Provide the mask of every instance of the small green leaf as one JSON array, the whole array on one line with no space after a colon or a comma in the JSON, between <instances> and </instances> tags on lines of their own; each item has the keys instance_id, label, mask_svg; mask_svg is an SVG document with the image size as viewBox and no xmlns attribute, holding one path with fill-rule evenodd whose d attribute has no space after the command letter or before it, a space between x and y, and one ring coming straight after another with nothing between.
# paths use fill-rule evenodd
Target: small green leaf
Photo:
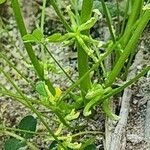
<instances>
[{"instance_id":1,"label":"small green leaf","mask_svg":"<svg viewBox=\"0 0 150 150\"><path fill-rule=\"evenodd\" d=\"M86 22L82 24L78 27L78 30L81 31L87 30L93 27L95 23L96 23L98 19L98 15L100 15L100 14L99 10L94 10L94 16L92 17Z\"/></svg>"},{"instance_id":2,"label":"small green leaf","mask_svg":"<svg viewBox=\"0 0 150 150\"><path fill-rule=\"evenodd\" d=\"M24 36L23 35L23 39L25 43L31 42L29 43L39 42L36 37L35 38L32 34L28 34Z\"/></svg>"},{"instance_id":3,"label":"small green leaf","mask_svg":"<svg viewBox=\"0 0 150 150\"><path fill-rule=\"evenodd\" d=\"M44 37L44 36L41 31L42 30L36 29L35 29L32 34L28 34L24 36L23 37L24 42L32 42L30 43L35 42L40 43Z\"/></svg>"},{"instance_id":4,"label":"small green leaf","mask_svg":"<svg viewBox=\"0 0 150 150\"><path fill-rule=\"evenodd\" d=\"M25 147L26 145L26 143L14 138L12 138L8 139L5 143L4 148L6 150L17 150L22 147Z\"/></svg>"},{"instance_id":5,"label":"small green leaf","mask_svg":"<svg viewBox=\"0 0 150 150\"><path fill-rule=\"evenodd\" d=\"M47 97L48 95L45 88L45 83L41 81L37 83L36 86L36 91L42 96Z\"/></svg>"},{"instance_id":6,"label":"small green leaf","mask_svg":"<svg viewBox=\"0 0 150 150\"><path fill-rule=\"evenodd\" d=\"M96 150L96 145L94 144L90 144L92 145L88 145L85 149L86 150Z\"/></svg>"},{"instance_id":7,"label":"small green leaf","mask_svg":"<svg viewBox=\"0 0 150 150\"><path fill-rule=\"evenodd\" d=\"M38 41L41 41L44 37L44 36L41 31L40 29L35 29L32 34Z\"/></svg>"},{"instance_id":8,"label":"small green leaf","mask_svg":"<svg viewBox=\"0 0 150 150\"><path fill-rule=\"evenodd\" d=\"M29 115L29 116L24 117L19 124L18 128L22 130L30 131L35 132L36 130L37 121L33 116ZM21 136L22 136L27 139L33 137L33 133L27 133L23 132L25 133L21 132Z\"/></svg>"},{"instance_id":9,"label":"small green leaf","mask_svg":"<svg viewBox=\"0 0 150 150\"><path fill-rule=\"evenodd\" d=\"M62 42L67 40L74 36L74 33L67 33L64 35L59 34L61 33L56 33L48 37L47 38L48 42Z\"/></svg>"},{"instance_id":10,"label":"small green leaf","mask_svg":"<svg viewBox=\"0 0 150 150\"><path fill-rule=\"evenodd\" d=\"M60 33L57 33L53 34L47 38L49 42L62 42L60 40L62 36Z\"/></svg>"},{"instance_id":11,"label":"small green leaf","mask_svg":"<svg viewBox=\"0 0 150 150\"><path fill-rule=\"evenodd\" d=\"M94 142L96 138L95 137L91 137L93 138L90 138L85 141L84 142L81 147L81 150L85 150L88 146L93 145Z\"/></svg>"},{"instance_id":12,"label":"small green leaf","mask_svg":"<svg viewBox=\"0 0 150 150\"><path fill-rule=\"evenodd\" d=\"M48 149L51 150L57 150L58 142L57 141L53 141L50 145Z\"/></svg>"},{"instance_id":13,"label":"small green leaf","mask_svg":"<svg viewBox=\"0 0 150 150\"><path fill-rule=\"evenodd\" d=\"M2 4L6 2L6 0L0 0L0 4Z\"/></svg>"}]
</instances>

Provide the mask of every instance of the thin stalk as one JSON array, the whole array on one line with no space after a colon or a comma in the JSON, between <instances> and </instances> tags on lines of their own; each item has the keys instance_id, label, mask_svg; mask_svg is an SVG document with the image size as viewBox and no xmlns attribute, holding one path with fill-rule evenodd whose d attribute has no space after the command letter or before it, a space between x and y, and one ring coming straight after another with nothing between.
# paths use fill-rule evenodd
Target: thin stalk
<instances>
[{"instance_id":1,"label":"thin stalk","mask_svg":"<svg viewBox=\"0 0 150 150\"><path fill-rule=\"evenodd\" d=\"M55 58L52 54L48 49L46 45L43 45L45 49L48 53L50 56L55 62L63 72L72 83L75 83L73 80L63 68L60 64Z\"/></svg>"},{"instance_id":2,"label":"thin stalk","mask_svg":"<svg viewBox=\"0 0 150 150\"><path fill-rule=\"evenodd\" d=\"M43 0L43 3L41 17L41 25L40 26L42 34L43 32L44 22L45 16L45 12L46 4L46 0Z\"/></svg>"},{"instance_id":3,"label":"thin stalk","mask_svg":"<svg viewBox=\"0 0 150 150\"><path fill-rule=\"evenodd\" d=\"M77 43L77 49L78 59L77 57L78 62L78 66L79 78L83 78L81 77L84 76L85 73L89 70L88 57L87 53L85 51L79 43L77 41L76 45ZM81 24L84 23L90 19L92 13L93 1L94 0L83 0L82 5L81 16L80 20ZM82 92L82 97L84 101L85 104L86 102L85 96L88 91L91 87L91 81L90 74L87 74L86 78L84 78L80 84L81 94ZM89 31L84 31L83 34L88 35L89 35Z\"/></svg>"},{"instance_id":4,"label":"thin stalk","mask_svg":"<svg viewBox=\"0 0 150 150\"><path fill-rule=\"evenodd\" d=\"M71 32L72 30L68 23L67 22L62 14L63 14L60 10L58 6L59 5L57 5L55 0L51 0L50 2L54 9L61 21L68 32Z\"/></svg>"},{"instance_id":5,"label":"thin stalk","mask_svg":"<svg viewBox=\"0 0 150 150\"><path fill-rule=\"evenodd\" d=\"M7 79L12 85L20 95L25 101L30 109L31 109L31 111L35 113L46 128L50 134L62 147L62 148L66 149L58 139L56 135L52 132L49 126L45 121L43 118L41 113L37 111L37 109L33 107L32 103L27 99L26 98L26 97L22 92L13 81L7 73L5 73L0 67L0 70L4 75Z\"/></svg>"},{"instance_id":6,"label":"thin stalk","mask_svg":"<svg viewBox=\"0 0 150 150\"><path fill-rule=\"evenodd\" d=\"M21 52L16 45L14 40L13 39L13 38L10 34L7 28L2 19L0 21L2 21L2 27L3 27L10 38L11 42L9 43L12 43L14 47L15 47L17 51L25 62L28 64L30 63L25 59L25 58ZM5 21L9 22L6 20L5 20Z\"/></svg>"},{"instance_id":7,"label":"thin stalk","mask_svg":"<svg viewBox=\"0 0 150 150\"><path fill-rule=\"evenodd\" d=\"M102 5L103 9L107 22L108 26L112 39L115 44L116 40L112 27L111 17L107 7L104 0L101 0Z\"/></svg>"},{"instance_id":8,"label":"thin stalk","mask_svg":"<svg viewBox=\"0 0 150 150\"><path fill-rule=\"evenodd\" d=\"M35 88L34 83L33 85L32 81L25 77L25 75L24 75L20 72L21 71L17 69L14 64L9 61L11 60L8 60L6 56L5 56L1 53L0 52L0 57L4 59L8 65L14 69L27 83L31 84L32 87Z\"/></svg>"},{"instance_id":9,"label":"thin stalk","mask_svg":"<svg viewBox=\"0 0 150 150\"><path fill-rule=\"evenodd\" d=\"M70 0L70 2L75 12L75 14L77 25L81 24L80 23L80 18L78 10L78 4L76 3L79 3L75 0Z\"/></svg>"},{"instance_id":10,"label":"thin stalk","mask_svg":"<svg viewBox=\"0 0 150 150\"><path fill-rule=\"evenodd\" d=\"M120 72L122 68L123 67L126 60L132 52L134 49L137 43L139 38L143 31L150 19L150 10L146 10L142 17L140 18L139 22L140 22L134 32L133 35L128 43L119 59L114 67L115 68L111 71L106 80L106 87L108 87L112 85L112 83L113 83Z\"/></svg>"},{"instance_id":11,"label":"thin stalk","mask_svg":"<svg viewBox=\"0 0 150 150\"><path fill-rule=\"evenodd\" d=\"M16 133L16 131L25 133L29 133L38 135L42 135L41 131L40 133L27 130L22 130L17 128L3 127L4 126L0 127L0 130L4 130L2 131L6 130L11 131L15 131ZM47 134L42 134L45 135Z\"/></svg>"},{"instance_id":12,"label":"thin stalk","mask_svg":"<svg viewBox=\"0 0 150 150\"><path fill-rule=\"evenodd\" d=\"M131 35L131 30L134 25L137 21L140 15L143 4L143 0L137 0L133 2L133 6L131 6L132 8L131 14L130 15L125 29L124 34L122 38L123 40L122 44L124 45L122 46L126 46L126 45L130 39Z\"/></svg>"},{"instance_id":13,"label":"thin stalk","mask_svg":"<svg viewBox=\"0 0 150 150\"><path fill-rule=\"evenodd\" d=\"M119 4L119 0L116 0L117 10L117 29L116 29L118 36L120 32L120 24L121 26L120 17L120 11Z\"/></svg>"},{"instance_id":14,"label":"thin stalk","mask_svg":"<svg viewBox=\"0 0 150 150\"><path fill-rule=\"evenodd\" d=\"M42 81L46 81L45 82L52 94L53 95L57 94L56 93L55 89L50 81L50 80L45 79L44 76L44 72L43 68L40 64L34 52L30 43L24 43L26 50L34 67L39 77ZM21 12L20 6L18 0L12 0L11 3L12 1L12 6L16 21L20 32L21 36L22 37L27 34L27 32L23 18Z\"/></svg>"},{"instance_id":15,"label":"thin stalk","mask_svg":"<svg viewBox=\"0 0 150 150\"><path fill-rule=\"evenodd\" d=\"M42 10L41 17L41 21L40 28L43 35L44 29L43 30L44 27L44 23L45 15L46 1L47 0L43 0ZM45 60L45 56L44 49L43 45L40 45L41 47L42 59Z\"/></svg>"},{"instance_id":16,"label":"thin stalk","mask_svg":"<svg viewBox=\"0 0 150 150\"><path fill-rule=\"evenodd\" d=\"M125 11L122 24L121 29L120 38L124 33L125 23L127 18L129 7L129 1L131 0L127 0L126 4Z\"/></svg>"},{"instance_id":17,"label":"thin stalk","mask_svg":"<svg viewBox=\"0 0 150 150\"><path fill-rule=\"evenodd\" d=\"M15 93L15 94L7 90L8 91L4 90L6 91L0 91L0 93L6 96L10 96L9 97L13 98L27 107L28 106L24 101L24 99ZM39 101L37 100L30 99L26 97L26 99L29 99L27 100L34 104L46 106L44 105ZM3 88L1 85L0 86Z\"/></svg>"},{"instance_id":18,"label":"thin stalk","mask_svg":"<svg viewBox=\"0 0 150 150\"><path fill-rule=\"evenodd\" d=\"M25 142L28 147L33 150L39 150L39 148L36 148L38 147L32 144L32 143L28 141L24 138L14 133L8 131L2 130L0 130L0 132L1 132L5 134L15 138L21 141Z\"/></svg>"}]
</instances>

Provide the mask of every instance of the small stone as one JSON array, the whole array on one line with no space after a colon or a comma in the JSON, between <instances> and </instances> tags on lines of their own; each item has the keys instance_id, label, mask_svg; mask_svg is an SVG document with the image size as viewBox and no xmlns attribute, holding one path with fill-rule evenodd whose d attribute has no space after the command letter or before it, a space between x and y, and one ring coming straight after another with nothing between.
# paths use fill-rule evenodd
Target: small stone
<instances>
[{"instance_id":1,"label":"small stone","mask_svg":"<svg viewBox=\"0 0 150 150\"><path fill-rule=\"evenodd\" d=\"M136 134L127 134L127 140L133 143L137 144L141 142L142 140L143 142L143 137L140 136Z\"/></svg>"}]
</instances>

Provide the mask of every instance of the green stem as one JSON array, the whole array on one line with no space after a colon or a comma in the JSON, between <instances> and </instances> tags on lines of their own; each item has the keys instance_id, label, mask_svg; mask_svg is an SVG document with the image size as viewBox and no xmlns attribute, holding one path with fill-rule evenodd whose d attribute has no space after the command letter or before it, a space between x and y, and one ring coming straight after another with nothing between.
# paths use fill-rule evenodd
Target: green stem
<instances>
[{"instance_id":1,"label":"green stem","mask_svg":"<svg viewBox=\"0 0 150 150\"><path fill-rule=\"evenodd\" d=\"M31 84L31 85L34 89L35 87L31 80L30 80L23 75L15 66L15 65L10 62L10 60L8 60L6 56L1 53L0 52L0 57L4 59L8 65L14 69L27 83Z\"/></svg>"},{"instance_id":2,"label":"green stem","mask_svg":"<svg viewBox=\"0 0 150 150\"><path fill-rule=\"evenodd\" d=\"M127 0L126 4L125 11L122 24L121 29L120 37L124 34L124 30L127 17L129 8L129 1L131 0Z\"/></svg>"},{"instance_id":3,"label":"green stem","mask_svg":"<svg viewBox=\"0 0 150 150\"><path fill-rule=\"evenodd\" d=\"M102 5L103 9L107 22L110 33L113 41L115 44L116 40L115 35L114 35L112 27L111 17L107 7L104 0L101 0Z\"/></svg>"},{"instance_id":4,"label":"green stem","mask_svg":"<svg viewBox=\"0 0 150 150\"><path fill-rule=\"evenodd\" d=\"M44 72L43 68L36 57L34 52L30 43L24 43L26 50L34 67L39 77L42 81L46 81L45 82L49 88L50 92L51 90L52 95L55 95L56 94L55 89L50 81L44 78ZM23 19L21 12L20 6L19 5L18 0L12 0L12 6L16 21L20 32L21 36L22 37L27 34L27 32Z\"/></svg>"},{"instance_id":5,"label":"green stem","mask_svg":"<svg viewBox=\"0 0 150 150\"><path fill-rule=\"evenodd\" d=\"M63 68L60 64L55 58L52 54L48 49L46 45L43 45L45 49L48 53L50 56L55 62L64 73L72 83L75 83L73 80Z\"/></svg>"},{"instance_id":6,"label":"green stem","mask_svg":"<svg viewBox=\"0 0 150 150\"><path fill-rule=\"evenodd\" d=\"M129 42L125 48L122 54L114 67L115 68L111 71L106 80L106 87L108 87L112 85L112 83L113 83L120 72L122 68L123 67L126 60L132 52L134 49L137 43L139 38L148 22L149 22L150 18L150 10L146 10L142 17L140 18L139 23L131 38Z\"/></svg>"},{"instance_id":7,"label":"green stem","mask_svg":"<svg viewBox=\"0 0 150 150\"><path fill-rule=\"evenodd\" d=\"M89 70L88 57L87 53L85 51L80 44L80 43L77 42L77 47L78 59L77 57L78 62L78 66L79 78L80 78ZM94 0L83 0L81 14L81 21L80 19L81 24L84 23L90 19L92 13L93 1ZM81 91L83 100L85 104L86 102L85 96L88 91L91 87L91 81L90 74L87 74L86 78L83 80L82 81L80 84ZM89 35L89 31L84 31L83 34L88 35Z\"/></svg>"},{"instance_id":8,"label":"green stem","mask_svg":"<svg viewBox=\"0 0 150 150\"><path fill-rule=\"evenodd\" d=\"M62 14L62 13L58 7L58 5L57 5L55 0L51 0L50 2L58 16L63 24L67 31L71 32L73 30L71 28L67 22Z\"/></svg>"},{"instance_id":9,"label":"green stem","mask_svg":"<svg viewBox=\"0 0 150 150\"><path fill-rule=\"evenodd\" d=\"M130 15L125 29L124 34L122 38L123 40L122 44L124 45L122 46L126 46L126 45L130 39L131 35L131 30L134 25L137 21L140 15L143 4L143 0L137 0L133 2L133 6L131 6L132 10Z\"/></svg>"},{"instance_id":10,"label":"green stem","mask_svg":"<svg viewBox=\"0 0 150 150\"><path fill-rule=\"evenodd\" d=\"M45 15L46 1L47 0L43 0L42 10L41 17L41 21L40 28L43 35L44 29L43 30L44 27L44 23ZM43 62L45 59L46 61L45 56L44 49L43 45L39 45L41 46L41 54Z\"/></svg>"},{"instance_id":11,"label":"green stem","mask_svg":"<svg viewBox=\"0 0 150 150\"><path fill-rule=\"evenodd\" d=\"M1 132L5 134L15 138L21 141L25 142L28 147L33 150L39 150L37 147L30 142L25 139L22 137L18 135L17 135L14 133L7 131L1 130L3 131L0 131Z\"/></svg>"},{"instance_id":12,"label":"green stem","mask_svg":"<svg viewBox=\"0 0 150 150\"><path fill-rule=\"evenodd\" d=\"M46 0L43 0L43 3L41 17L41 25L40 25L42 33L43 33L44 22L45 16L45 12L46 4Z\"/></svg>"}]
</instances>

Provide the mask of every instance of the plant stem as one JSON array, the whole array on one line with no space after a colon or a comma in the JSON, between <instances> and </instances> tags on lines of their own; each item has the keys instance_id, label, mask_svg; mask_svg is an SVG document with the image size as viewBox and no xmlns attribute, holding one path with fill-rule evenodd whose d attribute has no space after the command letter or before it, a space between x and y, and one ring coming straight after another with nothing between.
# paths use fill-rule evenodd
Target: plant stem
<instances>
[{"instance_id":1,"label":"plant stem","mask_svg":"<svg viewBox=\"0 0 150 150\"><path fill-rule=\"evenodd\" d=\"M55 62L64 73L72 83L75 83L73 80L63 68L60 64L55 58L52 54L48 49L46 45L43 45L45 49L48 53L50 56Z\"/></svg>"},{"instance_id":2,"label":"plant stem","mask_svg":"<svg viewBox=\"0 0 150 150\"><path fill-rule=\"evenodd\" d=\"M0 52L0 57L4 59L9 66L10 64L10 68L11 67L24 79L27 83L31 84L31 85L34 89L35 87L31 80L30 80L23 75L20 71L20 70L17 69L14 64L11 63L9 59L5 58L7 57L1 53Z\"/></svg>"},{"instance_id":3,"label":"plant stem","mask_svg":"<svg viewBox=\"0 0 150 150\"><path fill-rule=\"evenodd\" d=\"M129 8L129 1L131 0L127 0L126 4L125 11L122 24L121 29L120 38L124 33L125 23L126 21Z\"/></svg>"},{"instance_id":4,"label":"plant stem","mask_svg":"<svg viewBox=\"0 0 150 150\"><path fill-rule=\"evenodd\" d=\"M77 41L77 47L78 59L77 57L78 62L78 66L79 78L80 78L89 70L88 57L87 53L85 51ZM80 20L81 24L86 22L86 21L90 19L92 13L93 1L94 0L83 0L81 14L81 18ZM85 96L87 92L91 87L91 83L90 74L87 74L86 78L83 80L82 81L80 84L81 91L83 100L85 104L86 102ZM83 34L88 35L89 35L89 31L84 31Z\"/></svg>"},{"instance_id":5,"label":"plant stem","mask_svg":"<svg viewBox=\"0 0 150 150\"><path fill-rule=\"evenodd\" d=\"M130 54L131 54L135 47L137 43L139 38L148 22L149 22L150 18L150 10L146 10L142 17L140 18L139 22L140 22L137 27L133 34L133 35L130 40L128 44L126 46L122 54L114 67L115 68L111 71L106 80L106 85L105 83L106 87L108 87L112 85L112 83L113 83L120 72L122 68L123 67L126 60Z\"/></svg>"},{"instance_id":6,"label":"plant stem","mask_svg":"<svg viewBox=\"0 0 150 150\"><path fill-rule=\"evenodd\" d=\"M58 7L58 5L57 5L55 0L51 0L50 2L58 16L66 29L68 29L66 30L70 32L73 30L71 28L67 22L62 14L62 13Z\"/></svg>"},{"instance_id":7,"label":"plant stem","mask_svg":"<svg viewBox=\"0 0 150 150\"><path fill-rule=\"evenodd\" d=\"M143 0L137 0L133 2L133 6L131 6L132 8L132 10L127 23L124 33L123 37L122 38L121 37L122 41L123 46L127 46L126 45L130 39L131 35L131 30L134 25L137 21L140 15L143 4Z\"/></svg>"},{"instance_id":8,"label":"plant stem","mask_svg":"<svg viewBox=\"0 0 150 150\"><path fill-rule=\"evenodd\" d=\"M30 43L24 43L26 50L34 67L39 77L42 81L46 81L45 82L52 94L53 95L55 95L56 94L55 89L50 81L50 80L45 79L44 76L44 72L43 68L36 57L34 52ZM22 37L27 34L27 32L23 19L21 12L21 11L18 0L12 0L12 6L16 21L20 32L21 36Z\"/></svg>"},{"instance_id":9,"label":"plant stem","mask_svg":"<svg viewBox=\"0 0 150 150\"><path fill-rule=\"evenodd\" d=\"M107 7L104 0L101 0L102 5L103 9L107 22L108 26L112 39L115 44L116 41L115 36L113 32L111 20L111 17Z\"/></svg>"}]
</instances>

